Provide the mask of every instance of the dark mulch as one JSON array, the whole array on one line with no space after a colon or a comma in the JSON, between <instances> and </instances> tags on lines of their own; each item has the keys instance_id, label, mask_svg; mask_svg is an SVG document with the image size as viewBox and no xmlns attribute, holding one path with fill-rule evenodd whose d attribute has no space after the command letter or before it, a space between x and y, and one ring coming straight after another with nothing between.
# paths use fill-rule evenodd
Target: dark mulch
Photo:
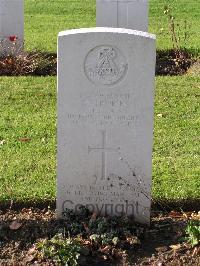
<instances>
[{"instance_id":1,"label":"dark mulch","mask_svg":"<svg viewBox=\"0 0 200 266\"><path fill-rule=\"evenodd\" d=\"M5 76L3 75L12 76L29 75L44 76L48 75L52 76L56 75L57 69L57 55L54 53L49 53L39 52L23 52L16 57L11 56L4 58L0 58L0 76ZM181 50L183 51L170 50L166 51L157 51L156 75L181 75L187 72L187 71L191 66L194 62L191 55L187 51Z\"/></svg>"},{"instance_id":2,"label":"dark mulch","mask_svg":"<svg viewBox=\"0 0 200 266\"><path fill-rule=\"evenodd\" d=\"M186 51L182 50L183 51L170 50L168 51L159 51L157 52L156 61L156 74L159 75L182 75L186 73L187 71L195 61L193 60L191 55Z\"/></svg>"},{"instance_id":3,"label":"dark mulch","mask_svg":"<svg viewBox=\"0 0 200 266\"><path fill-rule=\"evenodd\" d=\"M39 76L45 76L49 75L52 76L56 75L57 71L57 55L54 53L31 52L30 52L22 52L22 53L16 56L11 56L0 58L0 76L26 76L30 75Z\"/></svg>"},{"instance_id":4,"label":"dark mulch","mask_svg":"<svg viewBox=\"0 0 200 266\"><path fill-rule=\"evenodd\" d=\"M155 213L152 217L152 222L150 228L133 224L132 225L135 230L139 232L138 237L139 241L130 241L130 239L137 239L137 237L132 235L121 241L118 245L114 246L107 245L103 246L95 246L87 237L90 232L83 232L84 243L88 250L82 258L79 265L128 265L175 266L189 265L194 266L200 265L200 247L193 248L188 244L182 241L186 224L189 219L200 219L200 213L191 213L193 212L181 213L173 211L167 214ZM20 210L8 210L0 211L0 265L56 265L52 260L43 258L37 254L35 244L43 239L47 239L51 238L57 233L62 231L67 226L65 221L58 221L55 217L55 211L48 209L25 208ZM84 224L83 228L87 231L84 218L80 219L80 224Z\"/></svg>"}]
</instances>

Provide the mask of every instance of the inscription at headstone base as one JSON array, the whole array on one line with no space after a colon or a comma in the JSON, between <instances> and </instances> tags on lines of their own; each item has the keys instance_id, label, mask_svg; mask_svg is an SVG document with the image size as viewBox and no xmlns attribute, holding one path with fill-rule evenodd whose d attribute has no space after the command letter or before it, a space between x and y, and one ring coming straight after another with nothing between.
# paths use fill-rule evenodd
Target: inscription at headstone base
<instances>
[{"instance_id":1,"label":"inscription at headstone base","mask_svg":"<svg viewBox=\"0 0 200 266\"><path fill-rule=\"evenodd\" d=\"M58 147L57 206L58 218L65 217L67 208L77 211L82 204L101 215L125 215L132 216L137 221L148 224L150 220L151 189L152 153L153 125L153 99L155 67L155 36L150 34L131 30L110 28L93 28L64 31L60 33L58 39Z\"/></svg>"},{"instance_id":2,"label":"inscription at headstone base","mask_svg":"<svg viewBox=\"0 0 200 266\"><path fill-rule=\"evenodd\" d=\"M24 33L24 1L22 0L0 0L0 56L4 55L15 54L19 52L23 49Z\"/></svg>"},{"instance_id":3,"label":"inscription at headstone base","mask_svg":"<svg viewBox=\"0 0 200 266\"><path fill-rule=\"evenodd\" d=\"M133 29L133 30L148 31L148 0L96 0L96 23L97 27L113 27Z\"/></svg>"}]
</instances>

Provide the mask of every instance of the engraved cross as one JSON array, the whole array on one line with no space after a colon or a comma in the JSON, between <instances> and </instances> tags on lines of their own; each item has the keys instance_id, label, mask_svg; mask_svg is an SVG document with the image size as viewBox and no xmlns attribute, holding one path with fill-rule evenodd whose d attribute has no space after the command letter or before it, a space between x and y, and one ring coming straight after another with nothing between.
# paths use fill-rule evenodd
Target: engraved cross
<instances>
[{"instance_id":1,"label":"engraved cross","mask_svg":"<svg viewBox=\"0 0 200 266\"><path fill-rule=\"evenodd\" d=\"M102 142L101 147L92 147L88 146L88 153L93 152L91 151L101 152L101 167L102 171L101 176L101 180L105 180L106 176L106 153L109 152L119 152L117 151L121 148L117 147L119 148L109 148L105 146L107 146L106 143L106 132L105 130L101 130Z\"/></svg>"}]
</instances>

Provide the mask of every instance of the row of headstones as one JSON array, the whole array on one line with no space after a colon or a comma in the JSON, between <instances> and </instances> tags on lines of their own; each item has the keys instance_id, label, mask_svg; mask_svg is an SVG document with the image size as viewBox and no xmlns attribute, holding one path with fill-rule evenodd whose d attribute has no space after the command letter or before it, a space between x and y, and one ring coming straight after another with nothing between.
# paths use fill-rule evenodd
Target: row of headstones
<instances>
[{"instance_id":1,"label":"row of headstones","mask_svg":"<svg viewBox=\"0 0 200 266\"><path fill-rule=\"evenodd\" d=\"M65 217L68 208L78 211L80 206L84 205L94 212L104 215L131 215L137 221L148 224L150 220L152 160L153 124L153 94L155 70L155 36L147 33L148 23L148 0L97 0L97 25L102 28L79 29L60 32L58 39L58 123L57 192L57 210L59 218ZM17 0L0 0L4 9L0 9L1 18L4 22L0 28L0 35L4 39L16 34L19 40L23 39L23 25L19 31L9 31L12 19L16 19L17 5L14 11L15 16L7 15L11 9L10 3L22 5L23 1ZM6 20L10 16L9 23L5 28Z\"/></svg>"},{"instance_id":2,"label":"row of headstones","mask_svg":"<svg viewBox=\"0 0 200 266\"><path fill-rule=\"evenodd\" d=\"M139 30L144 31L148 31L148 0L96 0L96 10L97 16L96 21L97 27L108 27L125 28ZM0 0L0 55L2 54L6 55L10 53L15 53L19 52L23 49L24 37L24 0Z\"/></svg>"}]
</instances>

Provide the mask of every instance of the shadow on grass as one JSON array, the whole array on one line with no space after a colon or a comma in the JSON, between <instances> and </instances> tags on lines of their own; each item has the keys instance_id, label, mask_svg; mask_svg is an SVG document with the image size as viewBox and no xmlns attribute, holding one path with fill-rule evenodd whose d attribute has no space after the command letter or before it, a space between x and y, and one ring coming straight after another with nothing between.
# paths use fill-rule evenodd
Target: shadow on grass
<instances>
[{"instance_id":1,"label":"shadow on grass","mask_svg":"<svg viewBox=\"0 0 200 266\"><path fill-rule=\"evenodd\" d=\"M172 210L187 212L195 211L199 211L200 209L200 198L198 199L194 199L174 200L163 199L161 200L153 200L152 203L152 211L156 211L161 212L159 211L168 212ZM31 208L44 209L48 208L51 210L55 210L56 208L56 202L52 200L53 201L45 201L40 200L36 201L19 201L13 202L15 201L10 201L0 202L0 210L3 211L10 209L11 210L19 210L23 208Z\"/></svg>"}]
</instances>

